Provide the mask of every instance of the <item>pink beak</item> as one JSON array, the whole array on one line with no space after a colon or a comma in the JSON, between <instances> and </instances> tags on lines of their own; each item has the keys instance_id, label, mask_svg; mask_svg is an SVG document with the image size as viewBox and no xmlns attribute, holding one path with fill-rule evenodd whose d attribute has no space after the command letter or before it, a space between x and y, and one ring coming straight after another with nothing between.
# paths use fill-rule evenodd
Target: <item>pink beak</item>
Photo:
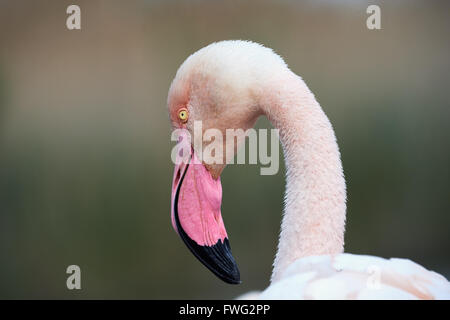
<instances>
[{"instance_id":1,"label":"pink beak","mask_svg":"<svg viewBox=\"0 0 450 320\"><path fill-rule=\"evenodd\" d=\"M173 226L191 252L209 269L217 276L224 281L231 284L240 284L240 274L235 261L232 255L231 250L221 214L222 190L220 179L214 180L208 170L198 159L194 151L192 151L187 163L179 162L175 166L172 188L171 215Z\"/></svg>"}]
</instances>

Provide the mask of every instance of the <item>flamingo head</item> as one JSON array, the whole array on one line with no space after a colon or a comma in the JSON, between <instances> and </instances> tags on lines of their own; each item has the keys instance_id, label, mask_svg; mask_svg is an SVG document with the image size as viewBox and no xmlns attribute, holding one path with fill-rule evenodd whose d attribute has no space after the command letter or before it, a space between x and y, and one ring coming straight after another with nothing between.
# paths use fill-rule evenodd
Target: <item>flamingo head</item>
<instances>
[{"instance_id":1,"label":"flamingo head","mask_svg":"<svg viewBox=\"0 0 450 320\"><path fill-rule=\"evenodd\" d=\"M168 98L169 115L173 129L185 129L185 133L180 135L180 142L184 142L183 152L189 153L185 161L176 161L173 179L171 209L172 225L188 248L203 264L222 280L231 284L240 284L240 274L231 250L221 214L222 189L220 176L226 165L226 160L233 157L238 147L234 139L226 140L226 129L240 129L244 132L253 126L261 111L259 107L261 96L266 87L263 79L271 79L272 71L285 67L284 61L269 49L255 43L243 41L224 41L207 46L191 55L179 68L170 88ZM216 157L214 161L206 161L205 157L200 155L212 142L203 136L211 129L221 133L223 149L221 160ZM177 160L181 156L177 150Z\"/></svg>"}]
</instances>

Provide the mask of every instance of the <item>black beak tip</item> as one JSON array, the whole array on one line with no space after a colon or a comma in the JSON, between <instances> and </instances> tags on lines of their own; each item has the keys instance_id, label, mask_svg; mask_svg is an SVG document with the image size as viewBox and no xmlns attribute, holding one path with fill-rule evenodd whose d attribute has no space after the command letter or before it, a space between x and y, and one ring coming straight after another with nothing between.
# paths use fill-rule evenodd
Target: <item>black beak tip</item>
<instances>
[{"instance_id":1,"label":"black beak tip","mask_svg":"<svg viewBox=\"0 0 450 320\"><path fill-rule=\"evenodd\" d=\"M220 279L229 284L239 284L241 283L239 270L234 258L231 253L231 249L227 238L225 238L223 242L220 240L215 244L211 246L201 246L196 243L185 234L182 231L182 239L191 251L197 258L203 264Z\"/></svg>"}]
</instances>

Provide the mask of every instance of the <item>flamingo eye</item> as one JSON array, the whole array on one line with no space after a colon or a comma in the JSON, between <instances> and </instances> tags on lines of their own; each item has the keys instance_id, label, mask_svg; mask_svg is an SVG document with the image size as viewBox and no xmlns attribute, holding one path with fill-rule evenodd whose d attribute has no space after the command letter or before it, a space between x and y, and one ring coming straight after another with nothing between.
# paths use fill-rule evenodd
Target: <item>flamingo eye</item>
<instances>
[{"instance_id":1,"label":"flamingo eye","mask_svg":"<svg viewBox=\"0 0 450 320\"><path fill-rule=\"evenodd\" d=\"M185 108L183 108L179 110L178 115L178 116L181 121L181 122L186 123L188 119L188 110Z\"/></svg>"}]
</instances>

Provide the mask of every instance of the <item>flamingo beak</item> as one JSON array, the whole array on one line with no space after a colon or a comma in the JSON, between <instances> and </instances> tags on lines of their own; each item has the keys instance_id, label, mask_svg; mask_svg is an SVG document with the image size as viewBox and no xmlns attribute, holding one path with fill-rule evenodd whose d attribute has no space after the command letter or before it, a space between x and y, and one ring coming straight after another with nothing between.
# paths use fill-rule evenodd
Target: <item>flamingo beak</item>
<instances>
[{"instance_id":1,"label":"flamingo beak","mask_svg":"<svg viewBox=\"0 0 450 320\"><path fill-rule=\"evenodd\" d=\"M187 162L175 165L172 189L172 208L171 213L172 225L191 252L211 271L222 280L230 284L241 284L239 271L231 250L221 214L222 188L220 178L214 180L208 170L197 158L193 150Z\"/></svg>"}]
</instances>

